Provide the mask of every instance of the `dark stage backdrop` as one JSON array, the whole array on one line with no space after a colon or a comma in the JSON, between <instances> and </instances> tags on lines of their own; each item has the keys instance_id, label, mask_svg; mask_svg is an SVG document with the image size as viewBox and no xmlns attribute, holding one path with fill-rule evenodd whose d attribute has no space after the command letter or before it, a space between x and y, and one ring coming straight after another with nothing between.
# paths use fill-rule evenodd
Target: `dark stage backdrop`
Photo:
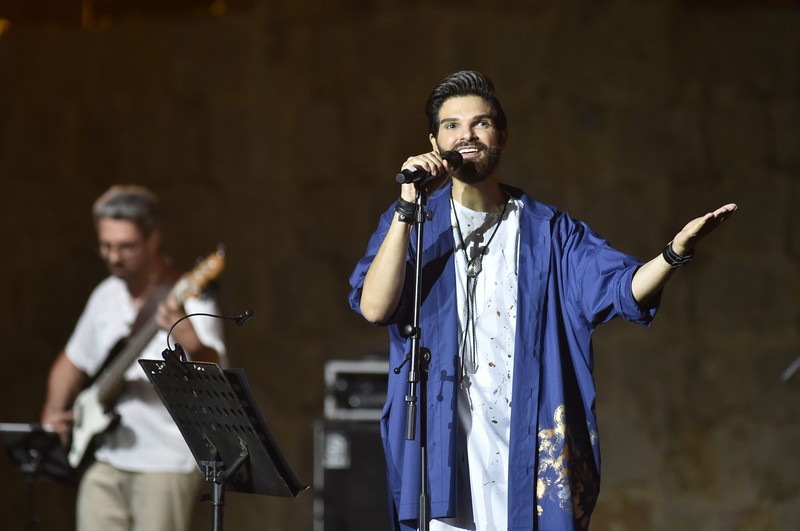
<instances>
[{"instance_id":1,"label":"dark stage backdrop","mask_svg":"<svg viewBox=\"0 0 800 531\"><path fill-rule=\"evenodd\" d=\"M592 531L662 531L680 529L770 531L800 529L800 377L782 384L778 376L800 353L800 223L795 211L800 198L800 13L792 2L722 2L583 0L521 2L242 0L0 2L0 181L5 201L0 211L0 234L5 250L0 266L0 345L6 362L0 394L0 422L31 422L39 417L48 366L65 342L90 290L105 274L96 254L89 211L93 200L113 182L136 182L156 189L167 208L167 248L176 262L187 267L223 242L229 263L216 289L225 312L255 311L247 326L227 328L231 365L245 369L269 424L301 481L313 483L314 424L323 417L324 362L386 354L385 332L362 321L347 307L347 279L381 213L399 193L393 177L407 156L429 150L422 106L431 87L451 71L473 67L492 75L510 119L510 140L501 167L504 180L585 220L617 247L648 260L690 219L728 201L738 201L741 211L700 249L694 263L676 274L651 329L613 322L596 334L595 359L604 481ZM314 490L291 500L232 493L227 497L226 526L239 530L311 530ZM72 529L74 488L49 482L37 488L36 507L43 531ZM4 529L23 529L27 521L26 483L4 455L0 460L0 509ZM210 507L197 506L194 530L209 529ZM386 496L374 488L375 505Z\"/></svg>"}]
</instances>

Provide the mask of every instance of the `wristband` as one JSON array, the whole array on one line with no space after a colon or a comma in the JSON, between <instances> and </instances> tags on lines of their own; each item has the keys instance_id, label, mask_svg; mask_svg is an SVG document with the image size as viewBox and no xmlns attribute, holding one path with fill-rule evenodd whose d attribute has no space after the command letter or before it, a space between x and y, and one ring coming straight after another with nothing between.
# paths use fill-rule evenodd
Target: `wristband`
<instances>
[{"instance_id":1,"label":"wristband","mask_svg":"<svg viewBox=\"0 0 800 531\"><path fill-rule=\"evenodd\" d=\"M683 265L691 261L694 255L694 251L690 251L688 255L680 255L675 252L672 246L672 242L670 242L664 249L662 253L663 258L669 265L672 270Z\"/></svg>"},{"instance_id":2,"label":"wristband","mask_svg":"<svg viewBox=\"0 0 800 531\"><path fill-rule=\"evenodd\" d=\"M395 211L397 212L399 221L408 224L413 224L415 220L416 204L405 200L400 196L395 207Z\"/></svg>"}]
</instances>

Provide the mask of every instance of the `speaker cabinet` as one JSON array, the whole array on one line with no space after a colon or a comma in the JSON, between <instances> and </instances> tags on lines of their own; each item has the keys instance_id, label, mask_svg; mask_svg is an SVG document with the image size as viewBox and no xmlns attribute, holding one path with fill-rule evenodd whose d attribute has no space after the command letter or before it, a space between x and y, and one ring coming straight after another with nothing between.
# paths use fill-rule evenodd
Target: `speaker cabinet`
<instances>
[{"instance_id":1,"label":"speaker cabinet","mask_svg":"<svg viewBox=\"0 0 800 531\"><path fill-rule=\"evenodd\" d=\"M385 463L378 422L338 421L325 420L316 422L314 428L314 531L378 531L390 529Z\"/></svg>"}]
</instances>

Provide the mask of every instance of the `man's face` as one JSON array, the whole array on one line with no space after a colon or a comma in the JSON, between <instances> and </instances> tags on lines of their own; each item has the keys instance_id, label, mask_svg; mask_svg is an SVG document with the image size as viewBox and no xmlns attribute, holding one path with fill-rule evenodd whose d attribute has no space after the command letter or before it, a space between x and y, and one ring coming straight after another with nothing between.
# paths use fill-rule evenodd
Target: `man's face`
<instances>
[{"instance_id":1,"label":"man's face","mask_svg":"<svg viewBox=\"0 0 800 531\"><path fill-rule=\"evenodd\" d=\"M500 161L500 157L507 135L497 129L491 115L491 108L488 102L479 96L469 95L446 99L439 111L440 122L437 137L430 136L432 146L440 151L455 150L460 152L464 161L460 169L454 175L462 181L468 183L481 182L493 173Z\"/></svg>"},{"instance_id":2,"label":"man's face","mask_svg":"<svg viewBox=\"0 0 800 531\"><path fill-rule=\"evenodd\" d=\"M155 231L146 239L136 224L130 221L107 218L101 218L97 224L98 241L100 256L106 263L111 274L124 280L137 280L147 273L147 267L152 256L154 241L158 237Z\"/></svg>"}]
</instances>

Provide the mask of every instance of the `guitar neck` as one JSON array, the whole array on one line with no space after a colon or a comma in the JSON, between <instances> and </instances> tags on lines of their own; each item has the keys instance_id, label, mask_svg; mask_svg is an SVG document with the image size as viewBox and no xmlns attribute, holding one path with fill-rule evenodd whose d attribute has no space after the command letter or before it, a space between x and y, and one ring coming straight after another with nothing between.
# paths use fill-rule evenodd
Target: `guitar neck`
<instances>
[{"instance_id":1,"label":"guitar neck","mask_svg":"<svg viewBox=\"0 0 800 531\"><path fill-rule=\"evenodd\" d=\"M93 384L97 391L98 400L105 405L111 404L117 397L121 389L125 373L133 362L137 360L146 346L159 330L154 316L151 316L133 337L132 336L103 373L97 379Z\"/></svg>"},{"instance_id":2,"label":"guitar neck","mask_svg":"<svg viewBox=\"0 0 800 531\"><path fill-rule=\"evenodd\" d=\"M133 325L136 331L116 357L102 373L98 376L93 385L97 392L97 398L103 405L111 405L120 393L125 373L160 329L155 320L155 307L152 307L150 315L141 327L135 328L137 323ZM169 293L168 297L172 297L180 306L190 298L197 297L209 281L217 277L221 272L224 266L224 249L220 246L217 251L211 254L191 271L180 278Z\"/></svg>"}]
</instances>

